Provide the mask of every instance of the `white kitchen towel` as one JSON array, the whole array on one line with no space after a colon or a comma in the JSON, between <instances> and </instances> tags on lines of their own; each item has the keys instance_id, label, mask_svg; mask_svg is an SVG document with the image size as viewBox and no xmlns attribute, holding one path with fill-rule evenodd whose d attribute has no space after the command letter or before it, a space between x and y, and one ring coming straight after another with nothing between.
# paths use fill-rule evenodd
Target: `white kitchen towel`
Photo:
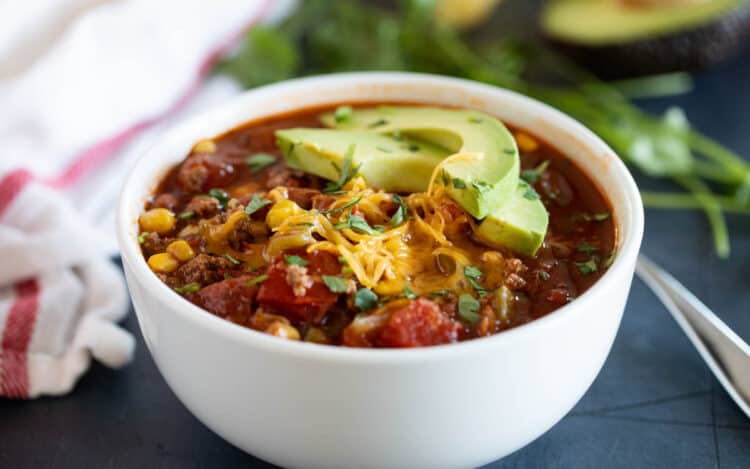
<instances>
[{"instance_id":1,"label":"white kitchen towel","mask_svg":"<svg viewBox=\"0 0 750 469\"><path fill-rule=\"evenodd\" d=\"M68 392L93 358L115 368L129 362L133 352L133 337L115 324L126 312L127 300L121 275L108 259L116 252L111 222L116 195L129 165L163 128L197 110L210 106L239 91L231 81L219 78L205 79L216 61L232 47L249 27L261 21L273 21L291 8L292 0L24 0L0 0L0 15L11 22L0 34L0 132L3 149L0 155L0 396L23 398Z\"/></svg>"}]
</instances>

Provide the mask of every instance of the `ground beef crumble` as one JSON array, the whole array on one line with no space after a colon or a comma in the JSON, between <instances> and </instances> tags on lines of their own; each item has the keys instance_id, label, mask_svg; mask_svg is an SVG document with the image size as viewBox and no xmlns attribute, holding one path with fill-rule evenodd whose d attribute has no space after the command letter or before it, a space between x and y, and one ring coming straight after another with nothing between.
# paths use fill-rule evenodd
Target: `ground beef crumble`
<instances>
[{"instance_id":1,"label":"ground beef crumble","mask_svg":"<svg viewBox=\"0 0 750 469\"><path fill-rule=\"evenodd\" d=\"M197 256L179 267L175 272L174 277L183 285L197 283L204 286L218 281L223 280L224 272L232 268L231 262L223 258L202 254L198 254Z\"/></svg>"}]
</instances>

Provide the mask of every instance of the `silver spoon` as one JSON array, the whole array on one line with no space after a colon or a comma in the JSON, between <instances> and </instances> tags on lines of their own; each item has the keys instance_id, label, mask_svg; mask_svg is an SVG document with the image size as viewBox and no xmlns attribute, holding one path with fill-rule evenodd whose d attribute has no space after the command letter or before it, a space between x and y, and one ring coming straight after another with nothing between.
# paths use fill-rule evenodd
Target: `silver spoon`
<instances>
[{"instance_id":1,"label":"silver spoon","mask_svg":"<svg viewBox=\"0 0 750 469\"><path fill-rule=\"evenodd\" d=\"M637 274L662 302L695 347L723 387L745 414L750 418L750 346L722 321L705 305L672 276L644 256L640 254L636 267Z\"/></svg>"}]
</instances>

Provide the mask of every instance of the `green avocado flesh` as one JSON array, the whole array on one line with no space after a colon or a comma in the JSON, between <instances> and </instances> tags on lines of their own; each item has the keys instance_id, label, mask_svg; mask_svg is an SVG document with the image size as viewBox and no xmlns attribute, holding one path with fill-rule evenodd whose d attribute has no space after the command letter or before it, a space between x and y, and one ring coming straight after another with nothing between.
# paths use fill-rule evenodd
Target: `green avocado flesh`
<instances>
[{"instance_id":1,"label":"green avocado flesh","mask_svg":"<svg viewBox=\"0 0 750 469\"><path fill-rule=\"evenodd\" d=\"M541 19L542 28L549 37L566 42L592 46L604 46L663 36L701 27L714 21L729 13L736 7L750 3L746 0L663 1L659 2L655 1L641 5L623 0L549 0L544 8Z\"/></svg>"},{"instance_id":2,"label":"green avocado flesh","mask_svg":"<svg viewBox=\"0 0 750 469\"><path fill-rule=\"evenodd\" d=\"M518 182L520 161L514 138L504 125L495 118L479 112L416 106L382 106L372 108L356 109L344 120L337 121L333 113L322 116L323 123L327 126L343 130L365 130L383 135L391 135L395 132L401 135L430 142L445 148L450 154L461 153L476 153L479 157L471 162L457 161L446 164L443 169L447 177L446 189L451 198L473 216L480 219L501 208L510 197Z\"/></svg>"},{"instance_id":3,"label":"green avocado flesh","mask_svg":"<svg viewBox=\"0 0 750 469\"><path fill-rule=\"evenodd\" d=\"M398 140L390 136L360 130L346 131L328 129L295 128L276 131L277 143L285 155L289 166L330 180L337 180L347 151L350 145L354 145L352 163L360 166L359 173L369 183L390 192L420 192L426 190L434 167L450 154L445 149L431 143L403 138Z\"/></svg>"},{"instance_id":4,"label":"green avocado flesh","mask_svg":"<svg viewBox=\"0 0 750 469\"><path fill-rule=\"evenodd\" d=\"M548 224L548 213L538 196L525 182L521 181L518 185L511 198L500 210L489 215L481 222L475 234L483 243L495 248L510 247L516 252L528 256L533 256L541 246L545 236Z\"/></svg>"},{"instance_id":5,"label":"green avocado flesh","mask_svg":"<svg viewBox=\"0 0 750 469\"><path fill-rule=\"evenodd\" d=\"M541 245L547 228L548 214L537 194L520 178L520 159L514 138L501 122L488 115L472 111L410 106L383 106L376 108L355 109L337 120L334 113L324 115L321 120L331 129L295 128L276 131L277 142L289 166L334 181L338 179L347 152L353 144L352 164L360 165L359 173L369 183L388 192L425 192L435 167L449 156L462 153L457 159L444 165L436 181L445 185L447 194L473 216L481 221L476 235L490 247L509 249L523 255L533 256Z\"/></svg>"}]
</instances>

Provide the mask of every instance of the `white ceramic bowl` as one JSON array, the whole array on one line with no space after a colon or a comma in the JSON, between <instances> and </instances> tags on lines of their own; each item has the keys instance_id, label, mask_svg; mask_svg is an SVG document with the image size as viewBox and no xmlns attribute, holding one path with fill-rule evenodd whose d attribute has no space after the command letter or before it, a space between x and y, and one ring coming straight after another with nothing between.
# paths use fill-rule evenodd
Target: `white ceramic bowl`
<instances>
[{"instance_id":1,"label":"white ceramic bowl","mask_svg":"<svg viewBox=\"0 0 750 469\"><path fill-rule=\"evenodd\" d=\"M436 76L398 73L360 73L333 75L294 80L249 91L221 107L173 129L141 159L127 179L119 202L118 237L129 288L145 341L167 383L191 412L226 440L260 458L285 467L356 468L449 468L479 466L504 456L536 439L562 418L588 389L608 354L622 316L642 236L643 212L638 190L626 167L606 144L574 120L538 102L503 89L467 81ZM593 287L570 304L541 319L491 337L456 344L409 350L365 350L286 341L241 327L207 313L170 290L147 268L137 242L137 218L149 193L170 167L183 159L195 141L215 135L250 120L311 106L362 101L416 102L478 109L545 138L578 164L607 195L613 207L619 254L610 269Z\"/></svg>"}]
</instances>

